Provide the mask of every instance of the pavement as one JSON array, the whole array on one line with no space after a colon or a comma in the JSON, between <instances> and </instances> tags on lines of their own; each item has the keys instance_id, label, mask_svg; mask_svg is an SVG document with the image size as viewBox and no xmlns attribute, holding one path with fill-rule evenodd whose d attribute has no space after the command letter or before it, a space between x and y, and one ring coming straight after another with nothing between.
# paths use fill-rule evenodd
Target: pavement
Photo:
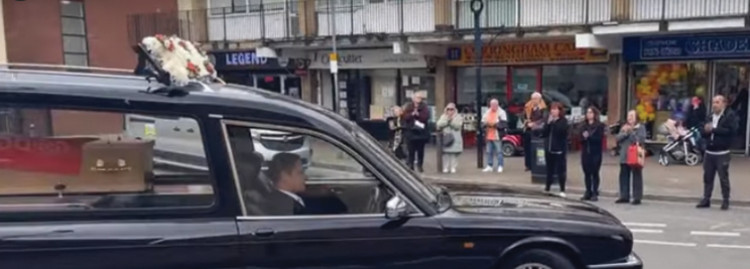
<instances>
[{"instance_id":1,"label":"pavement","mask_svg":"<svg viewBox=\"0 0 750 269\"><path fill-rule=\"evenodd\" d=\"M429 181L449 187L453 185L471 185L477 188L511 187L541 190L544 186L531 183L530 172L525 172L523 156L505 157L504 173L483 173L477 166L475 149L467 149L460 155L458 172L454 174L442 174L437 167L436 150L434 146L429 146L426 150L423 178ZM703 189L702 170L701 166L690 167L682 164L675 164L665 167L658 164L655 157L649 157L644 172L644 200L653 200L691 202L697 203L702 196ZM750 206L750 180L746 180L750 174L750 157L734 155L730 165L730 178L732 190L732 204L738 206ZM600 196L605 197L617 197L619 190L618 176L619 172L619 163L616 157L605 154L601 171ZM568 166L567 194L571 196L579 196L586 190L583 181L583 174L580 164L580 155L576 152L571 152L568 157ZM713 196L715 203L719 203L721 195L717 176ZM557 190L555 184L552 191Z\"/></svg>"},{"instance_id":2,"label":"pavement","mask_svg":"<svg viewBox=\"0 0 750 269\"><path fill-rule=\"evenodd\" d=\"M645 267L651 269L671 269L675 268L694 269L717 268L747 268L750 263L750 208L733 208L728 211L721 211L715 206L710 209L697 209L692 206L677 202L645 201L643 205L637 206L617 204L613 203L614 199L605 198L595 204L611 212L622 221L633 232L635 244L634 250L643 259Z\"/></svg>"}]
</instances>

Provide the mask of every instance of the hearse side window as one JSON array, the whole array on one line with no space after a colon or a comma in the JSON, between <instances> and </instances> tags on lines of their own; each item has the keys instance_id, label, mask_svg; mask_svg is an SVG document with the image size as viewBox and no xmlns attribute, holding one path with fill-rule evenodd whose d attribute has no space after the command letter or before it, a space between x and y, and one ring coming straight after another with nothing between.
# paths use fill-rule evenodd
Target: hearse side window
<instances>
[{"instance_id":1,"label":"hearse side window","mask_svg":"<svg viewBox=\"0 0 750 269\"><path fill-rule=\"evenodd\" d=\"M210 207L214 202L213 184L206 162L202 139L196 119L176 117L172 120L160 120L152 116L107 112L98 112L77 110L18 108L13 118L15 128L5 128L0 137L0 214L11 212L90 211L128 209L156 209Z\"/></svg>"},{"instance_id":2,"label":"hearse side window","mask_svg":"<svg viewBox=\"0 0 750 269\"><path fill-rule=\"evenodd\" d=\"M374 177L356 159L336 145L314 135L305 133L232 125L227 125L226 129L238 183L245 209L249 216L335 215L370 214L383 214L386 202L392 197L394 192Z\"/></svg>"}]
</instances>

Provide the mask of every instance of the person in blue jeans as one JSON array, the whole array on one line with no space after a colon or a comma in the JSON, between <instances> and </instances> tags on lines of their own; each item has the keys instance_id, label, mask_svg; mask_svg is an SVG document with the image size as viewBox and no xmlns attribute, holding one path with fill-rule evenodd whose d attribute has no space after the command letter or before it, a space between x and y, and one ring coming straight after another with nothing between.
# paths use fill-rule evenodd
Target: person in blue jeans
<instances>
[{"instance_id":1,"label":"person in blue jeans","mask_svg":"<svg viewBox=\"0 0 750 269\"><path fill-rule=\"evenodd\" d=\"M486 158L486 166L483 170L483 172L490 172L496 169L497 173L502 173L504 162L501 148L502 144L502 137L504 136L507 125L507 113L500 107L497 99L492 99L489 105L489 109L482 117L481 124L482 122L482 128L485 128ZM496 157L497 159L497 168L494 168L493 162Z\"/></svg>"}]
</instances>

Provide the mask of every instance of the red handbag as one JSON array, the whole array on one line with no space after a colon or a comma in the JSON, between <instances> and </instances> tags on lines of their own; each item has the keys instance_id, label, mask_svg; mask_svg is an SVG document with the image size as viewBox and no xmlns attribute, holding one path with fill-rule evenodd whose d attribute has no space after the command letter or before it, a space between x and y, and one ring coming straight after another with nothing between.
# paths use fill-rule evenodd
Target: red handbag
<instances>
[{"instance_id":1,"label":"red handbag","mask_svg":"<svg viewBox=\"0 0 750 269\"><path fill-rule=\"evenodd\" d=\"M634 144L630 145L627 151L626 164L634 168L643 168L645 164L645 150L641 147L639 143Z\"/></svg>"}]
</instances>

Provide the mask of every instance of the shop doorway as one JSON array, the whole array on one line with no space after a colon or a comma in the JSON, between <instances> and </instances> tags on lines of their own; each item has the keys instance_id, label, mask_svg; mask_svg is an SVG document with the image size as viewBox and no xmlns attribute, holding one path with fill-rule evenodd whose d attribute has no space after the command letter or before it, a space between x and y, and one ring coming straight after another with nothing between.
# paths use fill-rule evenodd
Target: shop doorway
<instances>
[{"instance_id":1,"label":"shop doorway","mask_svg":"<svg viewBox=\"0 0 750 269\"><path fill-rule=\"evenodd\" d=\"M748 89L750 86L750 62L716 62L714 66L714 79L711 96L721 94L727 98L728 106L738 115L740 120L738 131L732 144L732 148L734 152L744 153L746 155L750 154L750 130L748 130L748 107L750 104L748 97ZM710 110L710 101L707 99L707 106Z\"/></svg>"}]
</instances>

